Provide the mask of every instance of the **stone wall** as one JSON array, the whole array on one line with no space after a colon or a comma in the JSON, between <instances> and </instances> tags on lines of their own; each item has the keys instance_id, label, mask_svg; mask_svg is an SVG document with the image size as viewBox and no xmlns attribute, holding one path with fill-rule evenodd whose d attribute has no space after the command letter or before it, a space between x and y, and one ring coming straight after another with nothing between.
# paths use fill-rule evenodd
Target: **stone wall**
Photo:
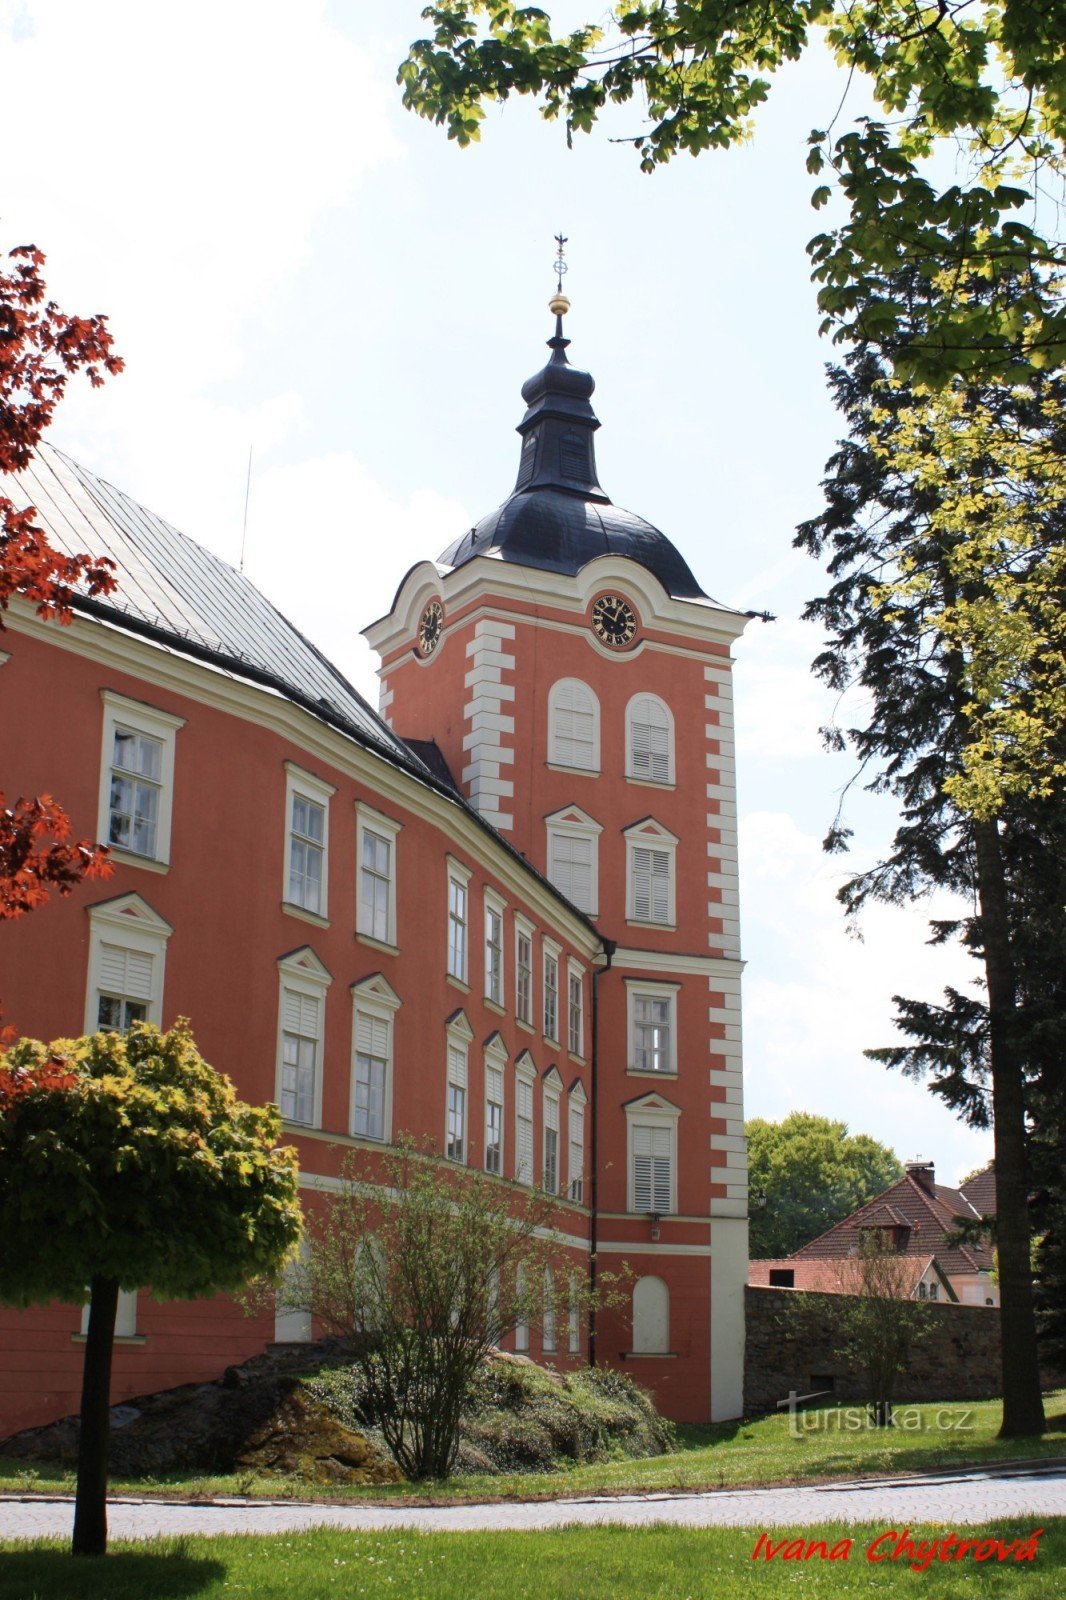
<instances>
[{"instance_id":1,"label":"stone wall","mask_svg":"<svg viewBox=\"0 0 1066 1600\"><path fill-rule=\"evenodd\" d=\"M831 1386L836 1398L859 1402L867 1399L862 1379L841 1353L840 1314L852 1297L787 1289L748 1286L746 1296L745 1415L751 1416L770 1411L793 1390L801 1394ZM1000 1391L1000 1337L998 1312L993 1308L925 1304L927 1333L914 1346L907 1370L899 1377L896 1398L902 1402L992 1398Z\"/></svg>"}]
</instances>

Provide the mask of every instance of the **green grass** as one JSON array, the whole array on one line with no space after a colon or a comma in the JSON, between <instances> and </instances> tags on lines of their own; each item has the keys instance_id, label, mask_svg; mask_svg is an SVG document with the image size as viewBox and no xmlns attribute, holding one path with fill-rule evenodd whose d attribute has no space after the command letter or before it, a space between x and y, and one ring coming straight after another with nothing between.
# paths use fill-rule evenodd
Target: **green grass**
<instances>
[{"instance_id":1,"label":"green grass","mask_svg":"<svg viewBox=\"0 0 1066 1600\"><path fill-rule=\"evenodd\" d=\"M509 1600L614 1600L737 1600L781 1594L801 1584L803 1594L843 1600L893 1589L950 1600L980 1595L986 1600L1052 1600L1060 1594L1066 1555L1066 1518L1047 1522L1033 1563L951 1561L918 1573L902 1562L871 1565L864 1552L885 1524L783 1531L775 1536L854 1540L848 1560L752 1561L757 1529L594 1528L532 1533L345 1533L327 1529L268 1537L191 1538L114 1546L105 1560L74 1560L56 1542L0 1545L0 1600L283 1600L363 1600L402 1595L407 1600L480 1600L505 1588ZM1006 1523L963 1531L965 1537L1009 1540L1029 1536L1036 1523ZM944 1538L946 1527L914 1527L912 1538Z\"/></svg>"},{"instance_id":2,"label":"green grass","mask_svg":"<svg viewBox=\"0 0 1066 1600\"><path fill-rule=\"evenodd\" d=\"M622 1459L579 1465L562 1463L554 1472L458 1476L443 1484L361 1488L330 1488L246 1474L214 1477L112 1480L111 1493L188 1495L241 1494L276 1498L355 1499L372 1501L417 1500L482 1500L552 1496L595 1491L686 1490L822 1480L831 1478L934 1470L991 1461L1066 1456L1066 1391L1045 1398L1052 1429L1040 1440L998 1441L999 1402L955 1403L901 1409L904 1420L915 1414L922 1428L848 1430L840 1425L850 1413L837 1411L808 1413L801 1438L790 1436L788 1417L778 1416L734 1424L679 1428L677 1448L665 1455L640 1460ZM56 1469L27 1470L24 1464L0 1460L0 1491L73 1492L73 1475ZM967 1426L938 1429L938 1418Z\"/></svg>"}]
</instances>

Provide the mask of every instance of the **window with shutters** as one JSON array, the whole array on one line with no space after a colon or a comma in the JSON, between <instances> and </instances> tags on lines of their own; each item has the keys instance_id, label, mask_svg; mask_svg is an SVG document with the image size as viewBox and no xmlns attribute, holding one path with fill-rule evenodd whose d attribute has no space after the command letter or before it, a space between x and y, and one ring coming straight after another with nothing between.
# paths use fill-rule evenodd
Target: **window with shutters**
<instances>
[{"instance_id":1,"label":"window with shutters","mask_svg":"<svg viewBox=\"0 0 1066 1600\"><path fill-rule=\"evenodd\" d=\"M661 785L672 785L675 780L674 753L674 728L672 714L664 702L651 694L638 694L630 700L626 714L626 775L629 779Z\"/></svg>"},{"instance_id":2,"label":"window with shutters","mask_svg":"<svg viewBox=\"0 0 1066 1600\"><path fill-rule=\"evenodd\" d=\"M569 1096L568 1117L568 1199L579 1204L584 1202L583 1168L584 1164L584 1135L585 1101L583 1088L578 1084L571 1087Z\"/></svg>"},{"instance_id":3,"label":"window with shutters","mask_svg":"<svg viewBox=\"0 0 1066 1600\"><path fill-rule=\"evenodd\" d=\"M485 912L485 998L502 1007L504 1003L504 903L486 889L484 906Z\"/></svg>"},{"instance_id":4,"label":"window with shutters","mask_svg":"<svg viewBox=\"0 0 1066 1600\"><path fill-rule=\"evenodd\" d=\"M84 1032L107 1031L125 1032L135 1021L147 1021L161 1026L166 948L172 929L138 894L130 893L89 908L90 935Z\"/></svg>"},{"instance_id":5,"label":"window with shutters","mask_svg":"<svg viewBox=\"0 0 1066 1600\"><path fill-rule=\"evenodd\" d=\"M515 947L516 969L515 992L515 1012L517 1020L528 1025L532 1025L533 930L531 926L522 922L516 916L516 940Z\"/></svg>"},{"instance_id":6,"label":"window with shutters","mask_svg":"<svg viewBox=\"0 0 1066 1600\"><path fill-rule=\"evenodd\" d=\"M555 1194L559 1192L560 1100L561 1084L549 1080L544 1083L543 1098L543 1156L542 1183L546 1193ZM552 1070L552 1076L557 1080L558 1075Z\"/></svg>"},{"instance_id":7,"label":"window with shutters","mask_svg":"<svg viewBox=\"0 0 1066 1600\"><path fill-rule=\"evenodd\" d=\"M515 1095L515 1180L528 1186L534 1183L533 1144L534 1118L534 1092L535 1070L527 1054L522 1057L516 1068Z\"/></svg>"},{"instance_id":8,"label":"window with shutters","mask_svg":"<svg viewBox=\"0 0 1066 1600\"><path fill-rule=\"evenodd\" d=\"M596 915L598 910L598 841L602 826L577 807L568 807L546 818L547 844L547 875L554 886L578 908L589 915Z\"/></svg>"},{"instance_id":9,"label":"window with shutters","mask_svg":"<svg viewBox=\"0 0 1066 1600\"><path fill-rule=\"evenodd\" d=\"M550 764L595 774L600 769L600 712L598 699L590 687L577 679L564 679L556 682L549 691L548 712L548 760Z\"/></svg>"},{"instance_id":10,"label":"window with shutters","mask_svg":"<svg viewBox=\"0 0 1066 1600\"><path fill-rule=\"evenodd\" d=\"M394 1052L394 1020L401 1001L381 973L375 975L352 985L353 1010L352 1080L350 1130L354 1136L384 1142L391 1141L392 1121L392 1083Z\"/></svg>"},{"instance_id":11,"label":"window with shutters","mask_svg":"<svg viewBox=\"0 0 1066 1600\"><path fill-rule=\"evenodd\" d=\"M580 1350L580 1303L578 1279L572 1275L569 1281L569 1307L568 1314L569 1336L569 1354L578 1354Z\"/></svg>"},{"instance_id":12,"label":"window with shutters","mask_svg":"<svg viewBox=\"0 0 1066 1600\"><path fill-rule=\"evenodd\" d=\"M467 945L469 886L470 870L449 858L448 865L447 936L447 974L463 983L467 981Z\"/></svg>"},{"instance_id":13,"label":"window with shutters","mask_svg":"<svg viewBox=\"0 0 1066 1600\"><path fill-rule=\"evenodd\" d=\"M330 784L290 762L286 762L286 824L287 830L283 906L288 911L304 915L311 920L325 919L327 915L329 812L329 800L335 791Z\"/></svg>"},{"instance_id":14,"label":"window with shutters","mask_svg":"<svg viewBox=\"0 0 1066 1600\"><path fill-rule=\"evenodd\" d=\"M485 1068L485 1171L494 1175L503 1175L504 1113L504 1055L501 1059L497 1057L487 1057Z\"/></svg>"},{"instance_id":15,"label":"window with shutters","mask_svg":"<svg viewBox=\"0 0 1066 1600\"><path fill-rule=\"evenodd\" d=\"M556 1324L554 1278L551 1268L547 1267L544 1271L544 1289L542 1327L542 1350L547 1353L556 1351Z\"/></svg>"},{"instance_id":16,"label":"window with shutters","mask_svg":"<svg viewBox=\"0 0 1066 1600\"><path fill-rule=\"evenodd\" d=\"M545 940L543 954L543 1032L546 1039L553 1042L559 1042L559 962L558 947L550 948Z\"/></svg>"},{"instance_id":17,"label":"window with shutters","mask_svg":"<svg viewBox=\"0 0 1066 1600\"><path fill-rule=\"evenodd\" d=\"M516 1302L521 1309L515 1328L515 1352L527 1353L529 1349L529 1323L525 1307L527 1298L526 1271L524 1264L520 1264L516 1271Z\"/></svg>"},{"instance_id":18,"label":"window with shutters","mask_svg":"<svg viewBox=\"0 0 1066 1600\"><path fill-rule=\"evenodd\" d=\"M464 1014L459 1011L450 1019L446 1031L447 1070L446 1093L445 1156L449 1160L463 1165L468 1159L468 1056L472 1030Z\"/></svg>"},{"instance_id":19,"label":"window with shutters","mask_svg":"<svg viewBox=\"0 0 1066 1600\"><path fill-rule=\"evenodd\" d=\"M312 950L306 946L278 961L280 983L277 1082L277 1099L283 1120L307 1126L321 1126L323 1082L326 995L332 978Z\"/></svg>"},{"instance_id":20,"label":"window with shutters","mask_svg":"<svg viewBox=\"0 0 1066 1600\"><path fill-rule=\"evenodd\" d=\"M584 1007L583 1003L584 981L582 969L571 962L568 967L568 1047L571 1054L580 1058L584 1053Z\"/></svg>"},{"instance_id":21,"label":"window with shutters","mask_svg":"<svg viewBox=\"0 0 1066 1600\"><path fill-rule=\"evenodd\" d=\"M677 839L658 824L648 821L625 831L627 851L627 917L629 921L672 927L675 921L675 862Z\"/></svg>"},{"instance_id":22,"label":"window with shutters","mask_svg":"<svg viewBox=\"0 0 1066 1600\"><path fill-rule=\"evenodd\" d=\"M393 947L397 945L396 906L396 841L401 825L361 803L357 803L357 861L358 865L357 932L362 938Z\"/></svg>"},{"instance_id":23,"label":"window with shutters","mask_svg":"<svg viewBox=\"0 0 1066 1600\"><path fill-rule=\"evenodd\" d=\"M627 979L629 1038L628 1068L632 1072L676 1075L676 985Z\"/></svg>"},{"instance_id":24,"label":"window with shutters","mask_svg":"<svg viewBox=\"0 0 1066 1600\"><path fill-rule=\"evenodd\" d=\"M157 871L169 864L176 736L185 719L104 690L103 740L99 800L98 836L109 844L118 859L132 865L151 866Z\"/></svg>"},{"instance_id":25,"label":"window with shutters","mask_svg":"<svg viewBox=\"0 0 1066 1600\"><path fill-rule=\"evenodd\" d=\"M639 1108L631 1112L627 1107L629 1151L629 1210L636 1213L664 1215L676 1212L676 1113L672 1111L658 1115Z\"/></svg>"}]
</instances>

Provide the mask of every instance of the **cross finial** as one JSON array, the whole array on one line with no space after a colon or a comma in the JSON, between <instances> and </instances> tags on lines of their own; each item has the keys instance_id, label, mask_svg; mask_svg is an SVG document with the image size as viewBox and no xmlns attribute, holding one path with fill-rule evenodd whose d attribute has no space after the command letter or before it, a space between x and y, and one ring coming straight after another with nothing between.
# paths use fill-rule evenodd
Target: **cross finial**
<instances>
[{"instance_id":1,"label":"cross finial","mask_svg":"<svg viewBox=\"0 0 1066 1600\"><path fill-rule=\"evenodd\" d=\"M554 267L557 279L557 289L549 304L549 308L558 319L569 310L569 301L562 291L563 277L568 268L564 253L564 247L568 238L560 233L554 236L558 247ZM557 321L557 336L561 336L561 321Z\"/></svg>"}]
</instances>

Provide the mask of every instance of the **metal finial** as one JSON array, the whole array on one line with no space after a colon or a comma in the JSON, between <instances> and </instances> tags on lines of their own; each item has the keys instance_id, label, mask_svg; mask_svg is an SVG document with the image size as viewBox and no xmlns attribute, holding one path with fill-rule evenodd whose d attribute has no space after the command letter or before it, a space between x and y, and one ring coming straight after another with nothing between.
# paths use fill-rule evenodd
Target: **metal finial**
<instances>
[{"instance_id":1,"label":"metal finial","mask_svg":"<svg viewBox=\"0 0 1066 1600\"><path fill-rule=\"evenodd\" d=\"M561 233L555 236L558 247L554 267L557 278L557 291L549 303L549 309L559 318L570 309L570 302L562 292L562 282L564 274L568 271L568 265L565 259L564 247L568 240Z\"/></svg>"}]
</instances>

